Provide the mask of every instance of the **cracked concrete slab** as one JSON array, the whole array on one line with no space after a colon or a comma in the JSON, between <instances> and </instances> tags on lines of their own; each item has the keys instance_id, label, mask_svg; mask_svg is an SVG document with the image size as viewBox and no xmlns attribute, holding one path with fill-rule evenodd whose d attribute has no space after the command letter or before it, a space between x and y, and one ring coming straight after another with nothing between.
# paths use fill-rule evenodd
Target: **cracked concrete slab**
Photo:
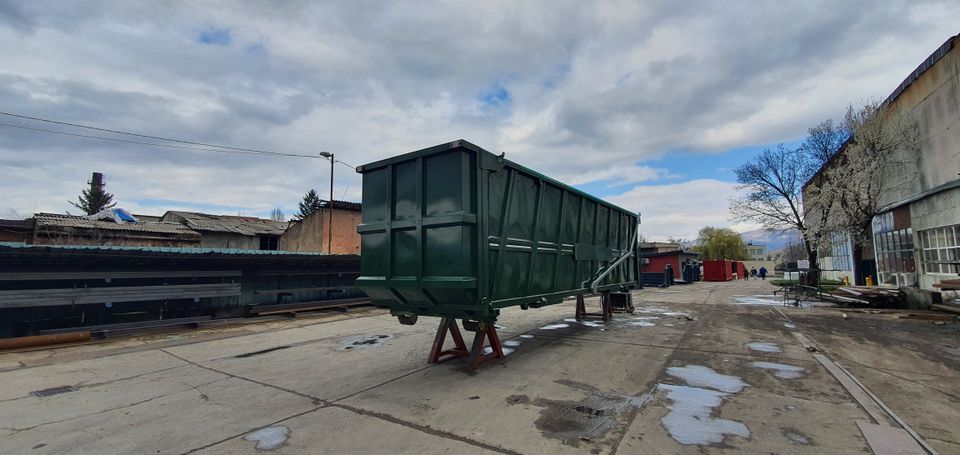
<instances>
[{"instance_id":1,"label":"cracked concrete slab","mask_svg":"<svg viewBox=\"0 0 960 455\"><path fill-rule=\"evenodd\" d=\"M319 452L349 454L405 453L430 454L487 454L496 452L466 442L435 434L425 433L419 429L335 407L326 407L276 424L288 428L287 438L280 447L273 451L279 454L288 453L315 453ZM256 443L246 440L242 436L238 436L195 453L207 455L225 454L264 453L256 448Z\"/></svg>"},{"instance_id":2,"label":"cracked concrete slab","mask_svg":"<svg viewBox=\"0 0 960 455\"><path fill-rule=\"evenodd\" d=\"M226 439L315 407L311 400L235 378L228 378L221 381L169 393L126 407L83 415L67 420L13 433L4 438L3 446L8 453L56 454L69 453L181 453Z\"/></svg>"},{"instance_id":3,"label":"cracked concrete slab","mask_svg":"<svg viewBox=\"0 0 960 455\"><path fill-rule=\"evenodd\" d=\"M934 326L928 321L898 321L884 315L856 315L845 321L829 310L731 304L736 295L766 295L773 289L768 282L700 283L635 293L636 315L616 314L613 323L572 323L573 302L533 310L505 309L497 324L510 354L469 373L460 359L435 365L425 363L438 320L424 317L416 326L403 326L383 311L369 309L356 316L309 317L123 340L0 356L0 364L11 366L0 375L0 445L9 453L181 453L200 450L206 453L256 452L255 443L242 439L251 432L278 425L284 427L262 433L285 439L276 451L290 453L485 453L862 453L868 450L854 422L867 416L792 334L797 330L809 336L826 353L842 363L944 454L959 450L952 424L960 418L960 353L957 324ZM736 378L748 386L724 396L709 416L739 422L751 430L748 437L726 434L720 442L707 445L682 445L667 432L662 420L673 404L660 384L684 385L668 368L694 365ZM78 386L76 391L38 399L29 391L67 385ZM751 350L749 343L774 344L778 350ZM777 364L791 366L790 375L778 374ZM789 319L797 328L791 331L782 324ZM350 350L350 339L365 344ZM569 326L550 330L542 327L556 324Z\"/></svg>"}]
</instances>

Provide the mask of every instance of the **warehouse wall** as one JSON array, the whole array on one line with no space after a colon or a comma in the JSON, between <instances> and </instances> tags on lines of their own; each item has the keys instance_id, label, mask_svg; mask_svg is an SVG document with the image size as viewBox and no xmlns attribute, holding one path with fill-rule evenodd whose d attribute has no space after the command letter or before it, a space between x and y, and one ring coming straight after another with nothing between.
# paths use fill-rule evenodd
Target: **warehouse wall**
<instances>
[{"instance_id":1,"label":"warehouse wall","mask_svg":"<svg viewBox=\"0 0 960 455\"><path fill-rule=\"evenodd\" d=\"M329 220L329 213L325 210L318 210L301 221L291 223L287 230L280 238L280 249L285 251L326 253L328 242L326 231ZM333 254L360 254L360 237L356 230L361 220L361 214L360 210L334 209L333 214Z\"/></svg>"}]
</instances>

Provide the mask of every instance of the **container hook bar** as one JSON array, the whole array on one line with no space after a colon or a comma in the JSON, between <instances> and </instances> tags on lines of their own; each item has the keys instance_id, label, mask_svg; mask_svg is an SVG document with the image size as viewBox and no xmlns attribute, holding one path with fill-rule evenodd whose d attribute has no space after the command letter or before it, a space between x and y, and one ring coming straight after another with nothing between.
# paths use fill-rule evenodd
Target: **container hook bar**
<instances>
[{"instance_id":1,"label":"container hook bar","mask_svg":"<svg viewBox=\"0 0 960 455\"><path fill-rule=\"evenodd\" d=\"M633 240L630 245L630 249L605 269L595 278L591 284L591 292L596 294L600 282L607 276L617 267L627 259L633 256L636 249L639 236L639 231L640 225L638 223Z\"/></svg>"}]
</instances>

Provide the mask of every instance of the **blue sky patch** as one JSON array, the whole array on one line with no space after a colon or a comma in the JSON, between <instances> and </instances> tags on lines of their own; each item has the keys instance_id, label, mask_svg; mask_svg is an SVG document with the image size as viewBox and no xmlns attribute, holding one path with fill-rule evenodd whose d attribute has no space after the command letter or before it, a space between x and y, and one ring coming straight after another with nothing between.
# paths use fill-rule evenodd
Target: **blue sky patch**
<instances>
[{"instance_id":1,"label":"blue sky patch","mask_svg":"<svg viewBox=\"0 0 960 455\"><path fill-rule=\"evenodd\" d=\"M496 84L489 90L480 96L480 100L486 104L492 106L502 105L510 102L511 96L508 90L499 84Z\"/></svg>"},{"instance_id":2,"label":"blue sky patch","mask_svg":"<svg viewBox=\"0 0 960 455\"><path fill-rule=\"evenodd\" d=\"M687 151L677 150L670 151L663 158L639 161L636 165L643 165L666 170L665 177L627 186L623 185L612 185L610 180L597 181L576 185L577 188L599 197L605 197L624 193L635 186L643 186L679 183L700 179L712 179L731 182L737 181L734 170L738 167L750 161L765 148L775 149L780 143L735 148L719 153L695 153ZM796 140L782 143L788 148L798 147L802 141Z\"/></svg>"},{"instance_id":3,"label":"blue sky patch","mask_svg":"<svg viewBox=\"0 0 960 455\"><path fill-rule=\"evenodd\" d=\"M198 41L205 44L225 46L229 45L231 42L231 32L229 28L220 28L209 26L200 32L198 37Z\"/></svg>"}]
</instances>

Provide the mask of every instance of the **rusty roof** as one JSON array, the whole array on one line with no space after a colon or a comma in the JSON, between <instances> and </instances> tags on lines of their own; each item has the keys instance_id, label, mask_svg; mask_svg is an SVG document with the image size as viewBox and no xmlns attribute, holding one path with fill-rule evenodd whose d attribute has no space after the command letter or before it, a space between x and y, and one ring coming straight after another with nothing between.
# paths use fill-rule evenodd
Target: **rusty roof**
<instances>
[{"instance_id":1,"label":"rusty roof","mask_svg":"<svg viewBox=\"0 0 960 455\"><path fill-rule=\"evenodd\" d=\"M282 235L286 230L289 223L253 217L224 215L215 215L195 212L169 211L162 216L163 221L181 221L187 227L196 231L232 233L251 236L258 235Z\"/></svg>"},{"instance_id":2,"label":"rusty roof","mask_svg":"<svg viewBox=\"0 0 960 455\"><path fill-rule=\"evenodd\" d=\"M95 220L80 216L45 213L37 213L34 218L38 229L42 229L54 227L61 227L87 229L97 229L119 231L177 234L189 236L199 236L199 233L180 223L147 221L118 223L113 221Z\"/></svg>"}]
</instances>

